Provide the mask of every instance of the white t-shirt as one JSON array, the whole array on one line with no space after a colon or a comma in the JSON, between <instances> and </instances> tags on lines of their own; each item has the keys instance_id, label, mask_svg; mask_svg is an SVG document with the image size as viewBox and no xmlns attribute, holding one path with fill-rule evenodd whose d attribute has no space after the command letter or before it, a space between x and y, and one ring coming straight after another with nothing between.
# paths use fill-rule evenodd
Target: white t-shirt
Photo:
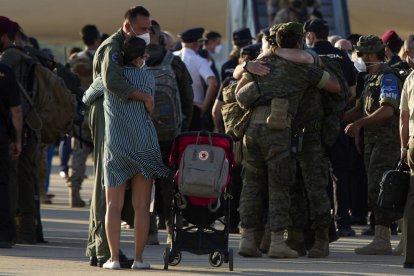
<instances>
[{"instance_id":1,"label":"white t-shirt","mask_svg":"<svg viewBox=\"0 0 414 276\"><path fill-rule=\"evenodd\" d=\"M183 48L182 50L174 52L174 54L180 57L185 64L191 76L193 82L192 86L194 95L193 104L202 104L204 100L205 96L205 91L203 81L207 84L207 79L210 77L215 77L215 76L209 65L207 60L198 55L196 52L191 49L187 48Z\"/></svg>"}]
</instances>

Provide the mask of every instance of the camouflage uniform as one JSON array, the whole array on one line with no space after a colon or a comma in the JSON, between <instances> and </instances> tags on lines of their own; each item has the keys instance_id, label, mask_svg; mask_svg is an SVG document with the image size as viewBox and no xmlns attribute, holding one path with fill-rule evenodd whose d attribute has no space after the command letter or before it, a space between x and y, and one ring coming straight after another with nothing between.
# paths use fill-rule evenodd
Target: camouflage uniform
<instances>
[{"instance_id":1,"label":"camouflage uniform","mask_svg":"<svg viewBox=\"0 0 414 276\"><path fill-rule=\"evenodd\" d=\"M393 168L398 160L400 151L399 139L398 112L400 93L402 86L401 82L397 76L392 72L387 64L383 64L376 73L371 75L367 81L362 95L362 99L359 103L358 107L362 112L364 116L370 115L383 105L388 105L394 107L395 111L393 117L380 125L370 126L364 128L364 160L368 178L368 195L369 203L375 215L377 225L389 226L395 219L393 214L387 213L379 210L376 203L380 188L379 184L384 172ZM396 91L388 92L382 87L385 85L395 87Z\"/></svg>"},{"instance_id":2,"label":"camouflage uniform","mask_svg":"<svg viewBox=\"0 0 414 276\"><path fill-rule=\"evenodd\" d=\"M275 130L268 127L266 120L270 113L270 103L273 98L287 99L289 103L288 114L291 118L295 117L300 99L309 86L323 86L327 80L326 76L320 68L314 65L306 65L293 63L279 57L273 56L263 59L269 66L272 73L263 77L258 77L258 85L260 93L260 98L256 100L251 119L243 140L243 155L244 159L243 186L240 203L240 215L243 228L252 228L261 225L264 193L268 187L269 195L269 223L271 232L276 232L287 229L291 224L289 214L290 200L289 191L295 179L296 169L295 160L290 156L291 144L291 133L290 126L282 130Z\"/></svg>"},{"instance_id":3,"label":"camouflage uniform","mask_svg":"<svg viewBox=\"0 0 414 276\"><path fill-rule=\"evenodd\" d=\"M303 228L307 222L308 206L309 210L310 219L313 223L313 228L324 228L328 227L331 219L330 212L330 203L326 189L328 182L328 160L321 139L321 127L323 119L322 97L321 90L314 88L310 88L304 95L298 107L298 113L294 125L296 125L299 131L303 131L303 139L302 150L296 156L298 168L296 183L291 189L291 199L294 204L291 204L290 213L293 227Z\"/></svg>"}]
</instances>

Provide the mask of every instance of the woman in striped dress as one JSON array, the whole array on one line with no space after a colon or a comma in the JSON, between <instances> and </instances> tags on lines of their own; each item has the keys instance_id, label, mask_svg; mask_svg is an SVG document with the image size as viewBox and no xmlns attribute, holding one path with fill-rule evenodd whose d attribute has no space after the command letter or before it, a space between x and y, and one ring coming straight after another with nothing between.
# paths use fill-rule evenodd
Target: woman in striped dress
<instances>
[{"instance_id":1,"label":"woman in striped dress","mask_svg":"<svg viewBox=\"0 0 414 276\"><path fill-rule=\"evenodd\" d=\"M104 268L119 269L120 221L125 192L126 182L131 179L132 197L132 203L135 211L134 228L135 253L132 268L139 269L150 268L149 264L143 262L142 256L149 229L149 208L153 179L167 176L170 171L163 165L156 131L151 120L150 113L153 108L153 97L155 86L153 75L141 68L145 65L145 50L146 44L144 40L136 37L132 37L126 40L123 47L125 68L124 73L124 78L142 93L131 93L126 101L121 99L120 95L112 91L104 91L105 138L104 147L104 181L106 188L106 196L107 206L105 222L106 231L111 254L111 258L104 264ZM97 82L103 82L98 78L90 87L98 87Z\"/></svg>"}]
</instances>

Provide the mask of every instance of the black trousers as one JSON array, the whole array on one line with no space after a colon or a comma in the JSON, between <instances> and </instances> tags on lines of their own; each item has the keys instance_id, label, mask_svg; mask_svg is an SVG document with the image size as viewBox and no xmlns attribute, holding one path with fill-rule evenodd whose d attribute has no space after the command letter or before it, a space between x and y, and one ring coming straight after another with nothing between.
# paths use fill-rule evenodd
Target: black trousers
<instances>
[{"instance_id":1,"label":"black trousers","mask_svg":"<svg viewBox=\"0 0 414 276\"><path fill-rule=\"evenodd\" d=\"M333 188L333 192L335 212L337 220L338 229L350 227L350 216L349 212L351 208L351 200L352 196L351 191L351 159L350 150L353 142L349 136L344 133L344 128L342 127L338 138L335 144L330 148L326 150L331 164L331 177Z\"/></svg>"},{"instance_id":2,"label":"black trousers","mask_svg":"<svg viewBox=\"0 0 414 276\"><path fill-rule=\"evenodd\" d=\"M11 242L14 238L15 232L11 210L9 190L9 174L8 176L9 168L9 164L8 137L1 134L0 139L0 242Z\"/></svg>"}]
</instances>

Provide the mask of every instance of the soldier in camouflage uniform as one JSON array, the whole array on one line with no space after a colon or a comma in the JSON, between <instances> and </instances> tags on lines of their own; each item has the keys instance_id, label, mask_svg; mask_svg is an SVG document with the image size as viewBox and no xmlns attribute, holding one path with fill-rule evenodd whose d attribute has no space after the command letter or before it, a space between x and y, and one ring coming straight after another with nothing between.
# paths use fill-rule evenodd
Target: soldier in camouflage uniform
<instances>
[{"instance_id":1,"label":"soldier in camouflage uniform","mask_svg":"<svg viewBox=\"0 0 414 276\"><path fill-rule=\"evenodd\" d=\"M380 210L376 204L380 187L378 187L384 172L393 168L398 160L399 156L398 110L402 85L397 72L384 63L384 46L380 38L371 35L361 37L355 47L359 58L354 65L360 71L368 71L370 74L365 86L361 99L356 106L344 115L344 121L355 121L346 127L345 132L349 135L355 138L356 145L359 149L359 137L360 129L364 127L364 157L368 180L368 192L369 202L376 217L375 235L374 239L371 243L364 247L355 249L355 254L376 255L381 254L390 255L392 252L390 241L390 225L395 219L394 214Z\"/></svg>"},{"instance_id":2,"label":"soldier in camouflage uniform","mask_svg":"<svg viewBox=\"0 0 414 276\"><path fill-rule=\"evenodd\" d=\"M333 92L339 92L339 86L335 79L317 66L313 65L293 63L277 56L270 56L262 59L271 68L271 74L264 76L258 76L245 73L239 84L237 98L240 105L251 110L252 115L243 140L244 171L243 176L244 185L242 190L240 204L240 214L243 230L239 250L239 254L243 256L262 256L254 241L254 228L262 223L263 194L268 188L269 194L269 224L271 232L271 242L268 254L270 257L283 258L294 258L298 256L297 252L287 247L284 238L285 231L291 224L289 214L290 200L289 191L295 179L296 171L295 161L291 156L291 118L295 117L299 101L306 90L310 87L324 88ZM278 33L277 42L282 48L303 48L303 26L298 23L289 23L280 28ZM243 89L244 85L249 88L255 86L249 84L254 78L258 89Z\"/></svg>"},{"instance_id":3,"label":"soldier in camouflage uniform","mask_svg":"<svg viewBox=\"0 0 414 276\"><path fill-rule=\"evenodd\" d=\"M322 104L322 95L320 89L310 88L304 95L298 107L298 112L295 123L299 137L303 135L302 150L296 155L297 165L298 165L297 172L296 184L292 186L291 195L292 204L289 212L292 222L292 226L288 230L288 245L293 249L297 251L300 256L306 255L306 251L303 238L303 230L308 220L308 208L312 227L315 231L315 243L308 253L308 257L325 257L329 255L329 245L328 230L331 219L330 210L330 202L326 190L328 183L328 161L322 141L321 132L322 123L324 116Z\"/></svg>"}]
</instances>

